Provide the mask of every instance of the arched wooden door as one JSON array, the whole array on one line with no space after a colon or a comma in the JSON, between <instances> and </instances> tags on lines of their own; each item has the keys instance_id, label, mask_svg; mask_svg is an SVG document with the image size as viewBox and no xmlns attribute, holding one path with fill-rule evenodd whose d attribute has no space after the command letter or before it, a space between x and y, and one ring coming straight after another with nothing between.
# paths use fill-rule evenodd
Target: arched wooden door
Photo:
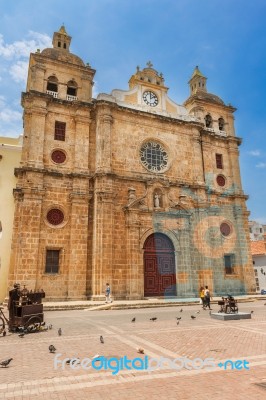
<instances>
[{"instance_id":1,"label":"arched wooden door","mask_svg":"<svg viewBox=\"0 0 266 400\"><path fill-rule=\"evenodd\" d=\"M165 235L160 233L156 233L149 236L144 243L144 297L161 296L176 296L176 280L175 257L174 248L171 240Z\"/></svg>"}]
</instances>

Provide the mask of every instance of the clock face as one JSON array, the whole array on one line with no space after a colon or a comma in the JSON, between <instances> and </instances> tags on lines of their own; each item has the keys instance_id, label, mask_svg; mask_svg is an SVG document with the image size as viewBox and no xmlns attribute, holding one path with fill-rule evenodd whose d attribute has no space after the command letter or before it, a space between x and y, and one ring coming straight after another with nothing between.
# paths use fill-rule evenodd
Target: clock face
<instances>
[{"instance_id":1,"label":"clock face","mask_svg":"<svg viewBox=\"0 0 266 400\"><path fill-rule=\"evenodd\" d=\"M146 104L152 107L153 107L157 106L159 101L158 100L158 96L157 98L156 94L151 91L145 91L143 94L143 99Z\"/></svg>"},{"instance_id":2,"label":"clock face","mask_svg":"<svg viewBox=\"0 0 266 400\"><path fill-rule=\"evenodd\" d=\"M149 141L142 145L141 149L140 150L140 158L142 163L145 168L152 172L162 172L167 168L168 162L168 155L165 149L160 143L153 141Z\"/></svg>"}]
</instances>

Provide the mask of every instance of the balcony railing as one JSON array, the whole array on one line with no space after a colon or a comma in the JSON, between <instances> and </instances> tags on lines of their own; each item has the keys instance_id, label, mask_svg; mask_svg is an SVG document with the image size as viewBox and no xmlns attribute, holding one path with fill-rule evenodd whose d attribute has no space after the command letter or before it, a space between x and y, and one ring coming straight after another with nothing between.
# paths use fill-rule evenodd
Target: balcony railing
<instances>
[{"instance_id":1,"label":"balcony railing","mask_svg":"<svg viewBox=\"0 0 266 400\"><path fill-rule=\"evenodd\" d=\"M214 134L220 136L226 137L227 135L226 131L222 130L221 130L210 128L205 127L204 130Z\"/></svg>"},{"instance_id":2,"label":"balcony railing","mask_svg":"<svg viewBox=\"0 0 266 400\"><path fill-rule=\"evenodd\" d=\"M66 95L66 100L69 101L74 101L78 99L77 96L70 95Z\"/></svg>"},{"instance_id":3,"label":"balcony railing","mask_svg":"<svg viewBox=\"0 0 266 400\"><path fill-rule=\"evenodd\" d=\"M58 98L58 92L54 92L54 91L47 90L46 93L53 96L54 98Z\"/></svg>"}]
</instances>

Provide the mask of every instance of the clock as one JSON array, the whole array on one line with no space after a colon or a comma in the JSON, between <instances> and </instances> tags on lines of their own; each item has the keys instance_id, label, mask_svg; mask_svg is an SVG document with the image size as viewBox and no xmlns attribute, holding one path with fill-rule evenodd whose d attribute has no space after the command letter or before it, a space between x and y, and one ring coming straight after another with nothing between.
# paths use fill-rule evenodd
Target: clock
<instances>
[{"instance_id":1,"label":"clock","mask_svg":"<svg viewBox=\"0 0 266 400\"><path fill-rule=\"evenodd\" d=\"M140 153L140 158L141 162L145 168L152 172L158 173L163 172L165 171L168 165L168 155L164 147L159 143L155 141L148 141L141 146Z\"/></svg>"},{"instance_id":2,"label":"clock","mask_svg":"<svg viewBox=\"0 0 266 400\"><path fill-rule=\"evenodd\" d=\"M151 91L145 91L143 94L143 99L146 104L152 107L153 107L157 106L159 101L157 95Z\"/></svg>"}]
</instances>

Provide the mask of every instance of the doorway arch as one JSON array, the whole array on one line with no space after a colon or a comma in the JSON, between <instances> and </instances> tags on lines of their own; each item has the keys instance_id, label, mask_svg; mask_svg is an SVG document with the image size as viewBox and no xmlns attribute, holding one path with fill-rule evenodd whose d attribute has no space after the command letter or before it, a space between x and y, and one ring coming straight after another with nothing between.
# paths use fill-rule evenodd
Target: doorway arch
<instances>
[{"instance_id":1,"label":"doorway arch","mask_svg":"<svg viewBox=\"0 0 266 400\"><path fill-rule=\"evenodd\" d=\"M172 242L165 234L159 233L152 233L146 240L144 244L144 297L163 296L176 296L176 279L175 256L174 246Z\"/></svg>"}]
</instances>

